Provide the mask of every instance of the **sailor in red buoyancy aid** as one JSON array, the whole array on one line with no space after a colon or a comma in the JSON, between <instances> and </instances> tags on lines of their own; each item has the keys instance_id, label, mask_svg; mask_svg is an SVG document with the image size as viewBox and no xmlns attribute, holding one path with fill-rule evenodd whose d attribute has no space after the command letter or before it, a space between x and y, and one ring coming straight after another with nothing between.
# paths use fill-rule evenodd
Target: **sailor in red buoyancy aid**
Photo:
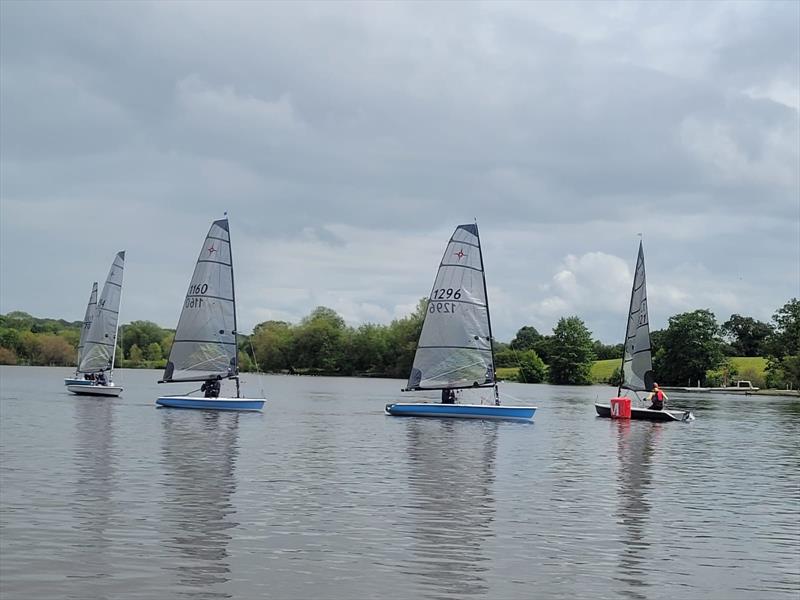
<instances>
[{"instance_id":1,"label":"sailor in red buoyancy aid","mask_svg":"<svg viewBox=\"0 0 800 600\"><path fill-rule=\"evenodd\" d=\"M658 384L654 382L654 387L648 398L652 403L649 409L652 410L664 410L664 405L668 398L664 392L660 389Z\"/></svg>"}]
</instances>

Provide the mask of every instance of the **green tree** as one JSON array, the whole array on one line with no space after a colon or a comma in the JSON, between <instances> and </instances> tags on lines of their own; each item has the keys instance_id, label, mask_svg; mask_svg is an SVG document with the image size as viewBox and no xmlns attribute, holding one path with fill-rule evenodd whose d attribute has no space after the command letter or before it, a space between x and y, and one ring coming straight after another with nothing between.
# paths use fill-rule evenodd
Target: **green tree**
<instances>
[{"instance_id":1,"label":"green tree","mask_svg":"<svg viewBox=\"0 0 800 600\"><path fill-rule=\"evenodd\" d=\"M544 363L534 350L526 350L518 353L518 369L517 381L524 383L540 383L544 381L547 373L547 368Z\"/></svg>"},{"instance_id":2,"label":"green tree","mask_svg":"<svg viewBox=\"0 0 800 600\"><path fill-rule=\"evenodd\" d=\"M534 349L537 343L543 336L532 326L524 326L519 329L515 337L510 344L510 348L517 351Z\"/></svg>"},{"instance_id":3,"label":"green tree","mask_svg":"<svg viewBox=\"0 0 800 600\"><path fill-rule=\"evenodd\" d=\"M789 386L800 390L800 300L793 298L777 311L773 316L774 331L765 343L767 354L767 369L766 378L768 387L783 388Z\"/></svg>"},{"instance_id":4,"label":"green tree","mask_svg":"<svg viewBox=\"0 0 800 600\"><path fill-rule=\"evenodd\" d=\"M596 360L621 359L622 357L624 348L622 343L614 345L604 345L600 340L595 340L593 347L596 356Z\"/></svg>"},{"instance_id":5,"label":"green tree","mask_svg":"<svg viewBox=\"0 0 800 600\"><path fill-rule=\"evenodd\" d=\"M303 319L294 336L292 350L293 357L299 367L329 373L335 373L339 370L343 357L343 337L345 329L344 320L332 309L319 306L310 315Z\"/></svg>"},{"instance_id":6,"label":"green tree","mask_svg":"<svg viewBox=\"0 0 800 600\"><path fill-rule=\"evenodd\" d=\"M581 319L575 315L567 318L562 317L553 331L553 335L550 344L550 354L548 379L551 383L558 384L587 385L591 383L590 373L594 357L593 343L591 333Z\"/></svg>"},{"instance_id":7,"label":"green tree","mask_svg":"<svg viewBox=\"0 0 800 600\"><path fill-rule=\"evenodd\" d=\"M410 373L428 305L428 298L421 298L412 314L406 317L392 321L387 332L389 352L386 359L387 373L390 377L403 378L408 377Z\"/></svg>"},{"instance_id":8,"label":"green tree","mask_svg":"<svg viewBox=\"0 0 800 600\"><path fill-rule=\"evenodd\" d=\"M130 357L130 350L133 345L137 345L140 349L146 348L152 343L160 343L165 336L165 331L161 327L154 323L149 321L133 321L123 327L122 344L126 356Z\"/></svg>"},{"instance_id":9,"label":"green tree","mask_svg":"<svg viewBox=\"0 0 800 600\"><path fill-rule=\"evenodd\" d=\"M137 344L133 344L130 348L128 353L128 357L131 362L137 365L143 361L143 352Z\"/></svg>"},{"instance_id":10,"label":"green tree","mask_svg":"<svg viewBox=\"0 0 800 600\"><path fill-rule=\"evenodd\" d=\"M293 328L289 323L281 321L267 321L257 325L250 337L250 341L254 350L259 369L266 372L278 372L292 368L290 354L293 341Z\"/></svg>"},{"instance_id":11,"label":"green tree","mask_svg":"<svg viewBox=\"0 0 800 600\"><path fill-rule=\"evenodd\" d=\"M146 348L144 353L146 360L151 361L157 361L162 359L162 350L161 345L157 342L151 342Z\"/></svg>"},{"instance_id":12,"label":"green tree","mask_svg":"<svg viewBox=\"0 0 800 600\"><path fill-rule=\"evenodd\" d=\"M654 371L658 382L663 385L694 385L698 380L704 383L707 371L716 369L722 365L724 358L723 343L720 337L720 328L711 310L703 309L671 316L667 327L660 339L660 347L654 356Z\"/></svg>"},{"instance_id":13,"label":"green tree","mask_svg":"<svg viewBox=\"0 0 800 600\"><path fill-rule=\"evenodd\" d=\"M0 346L13 350L16 354L20 341L20 334L18 330L11 328L2 327L4 328L0 328Z\"/></svg>"},{"instance_id":14,"label":"green tree","mask_svg":"<svg viewBox=\"0 0 800 600\"><path fill-rule=\"evenodd\" d=\"M765 342L771 336L773 329L769 324L744 316L733 314L722 326L721 330L730 343L736 356L746 356L751 357L763 355Z\"/></svg>"},{"instance_id":15,"label":"green tree","mask_svg":"<svg viewBox=\"0 0 800 600\"><path fill-rule=\"evenodd\" d=\"M621 386L623 381L623 376L621 368L618 365L611 374L606 381L607 384L617 387Z\"/></svg>"}]
</instances>

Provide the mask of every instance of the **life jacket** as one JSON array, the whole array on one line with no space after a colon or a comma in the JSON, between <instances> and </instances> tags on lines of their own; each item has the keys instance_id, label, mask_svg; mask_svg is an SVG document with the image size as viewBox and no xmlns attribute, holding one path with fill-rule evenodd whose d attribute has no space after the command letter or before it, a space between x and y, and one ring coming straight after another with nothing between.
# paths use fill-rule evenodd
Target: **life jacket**
<instances>
[{"instance_id":1,"label":"life jacket","mask_svg":"<svg viewBox=\"0 0 800 600\"><path fill-rule=\"evenodd\" d=\"M659 402L663 402L664 394L661 390L662 389L656 389L658 390L654 390L654 400Z\"/></svg>"}]
</instances>

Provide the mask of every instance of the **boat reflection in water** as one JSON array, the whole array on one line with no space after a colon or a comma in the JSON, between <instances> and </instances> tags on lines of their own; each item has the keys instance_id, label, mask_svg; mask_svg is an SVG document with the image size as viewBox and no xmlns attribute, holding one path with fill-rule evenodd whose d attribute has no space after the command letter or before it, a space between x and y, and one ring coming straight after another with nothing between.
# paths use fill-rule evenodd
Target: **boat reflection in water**
<instances>
[{"instance_id":1,"label":"boat reflection in water","mask_svg":"<svg viewBox=\"0 0 800 600\"><path fill-rule=\"evenodd\" d=\"M239 524L233 520L232 496L237 487L234 472L238 449L238 412L176 411L164 410L162 417L162 461L165 475L161 523L163 544L179 553L172 564L163 565L165 569L176 571L181 592L193 598L217 598L230 597L227 593L215 592L214 587L230 580L230 561L228 546L232 537L229 531Z\"/></svg>"},{"instance_id":2,"label":"boat reflection in water","mask_svg":"<svg viewBox=\"0 0 800 600\"><path fill-rule=\"evenodd\" d=\"M653 507L649 494L652 487L652 465L658 439L663 425L659 423L635 422L625 419L615 421L618 428L617 449L619 470L617 487L619 498L617 517L623 526L622 549L621 554L617 562L619 575L614 578L630 587L623 592L628 597L645 600L647 597L648 573L660 561L649 552L651 545L646 535Z\"/></svg>"},{"instance_id":3,"label":"boat reflection in water","mask_svg":"<svg viewBox=\"0 0 800 600\"><path fill-rule=\"evenodd\" d=\"M409 419L407 432L408 450L409 489L412 505L408 507L412 555L403 570L416 578L422 588L420 595L426 597L446 597L461 598L474 595L485 595L489 588L485 575L489 569L488 558L483 549L486 540L493 535L492 524L495 517L495 501L493 494L498 423L489 421L464 422L445 419Z\"/></svg>"},{"instance_id":4,"label":"boat reflection in water","mask_svg":"<svg viewBox=\"0 0 800 600\"><path fill-rule=\"evenodd\" d=\"M85 399L74 404L75 439L74 460L77 476L70 505L70 512L75 518L80 541L73 546L78 550L70 569L69 583L59 590L66 595L74 585L86 597L102 597L113 592L112 576L116 573L109 554L113 548L112 531L115 525L115 517L119 508L114 501L117 473L117 458L114 445L114 404L106 400Z\"/></svg>"}]
</instances>

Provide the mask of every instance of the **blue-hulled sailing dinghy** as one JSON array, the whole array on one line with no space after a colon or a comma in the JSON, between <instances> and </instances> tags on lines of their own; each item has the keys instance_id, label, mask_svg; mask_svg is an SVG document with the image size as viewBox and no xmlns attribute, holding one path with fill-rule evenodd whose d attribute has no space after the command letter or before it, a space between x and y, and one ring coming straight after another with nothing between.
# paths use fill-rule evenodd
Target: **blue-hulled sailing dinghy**
<instances>
[{"instance_id":1,"label":"blue-hulled sailing dinghy","mask_svg":"<svg viewBox=\"0 0 800 600\"><path fill-rule=\"evenodd\" d=\"M163 378L159 383L204 382L205 396L180 395L158 397L156 404L163 407L215 410L261 410L266 400L241 397L238 372L236 312L233 268L228 219L213 221L200 252L184 303ZM219 397L221 384L228 380L235 382L236 397Z\"/></svg>"},{"instance_id":2,"label":"blue-hulled sailing dinghy","mask_svg":"<svg viewBox=\"0 0 800 600\"><path fill-rule=\"evenodd\" d=\"M494 419L532 420L537 407L527 406L501 406L495 377L493 343L483 261L477 224L459 225L450 239L439 267L427 309L406 391L442 390L443 403L392 403L385 406L386 414L394 416ZM490 404L459 403L455 398L455 390L492 388L494 393Z\"/></svg>"}]
</instances>

